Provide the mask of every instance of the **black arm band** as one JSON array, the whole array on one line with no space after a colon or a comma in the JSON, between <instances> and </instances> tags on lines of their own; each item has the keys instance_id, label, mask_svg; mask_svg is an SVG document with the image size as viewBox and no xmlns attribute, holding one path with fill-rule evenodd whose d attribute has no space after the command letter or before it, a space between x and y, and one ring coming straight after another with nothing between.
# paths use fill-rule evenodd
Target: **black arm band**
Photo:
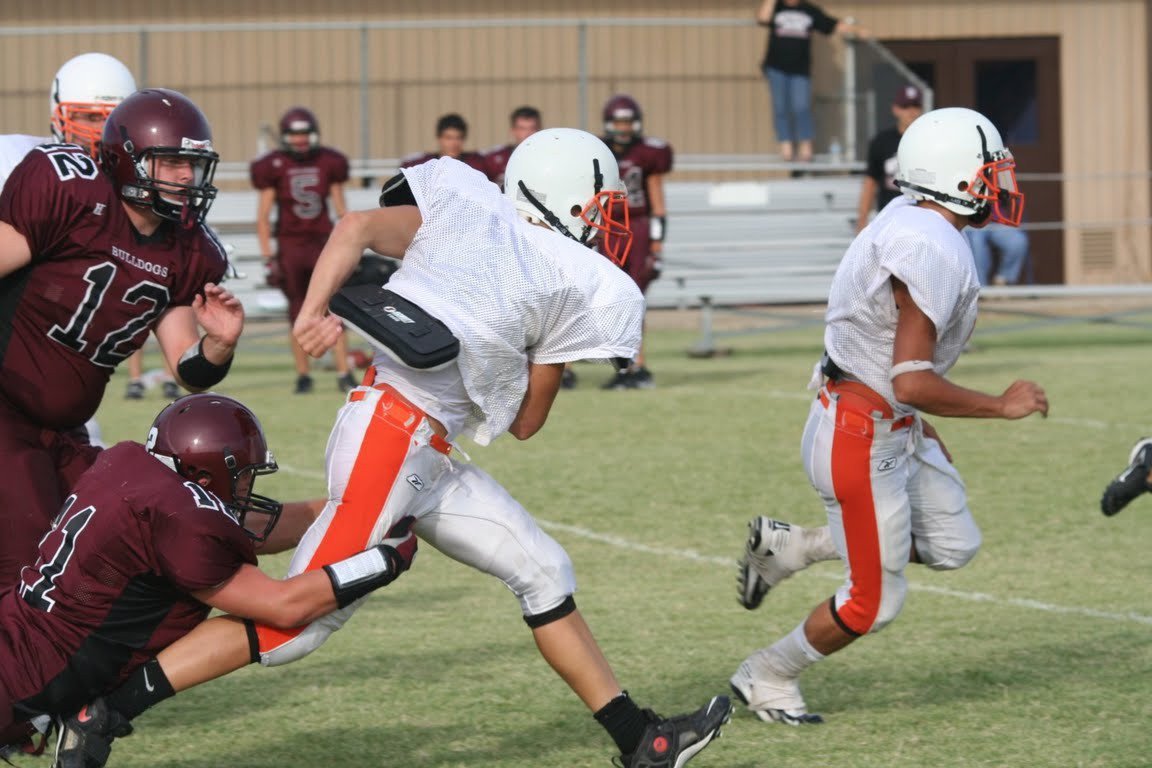
<instances>
[{"instance_id":1,"label":"black arm band","mask_svg":"<svg viewBox=\"0 0 1152 768\"><path fill-rule=\"evenodd\" d=\"M384 545L380 545L333 564L322 566L331 581L334 595L340 608L345 607L375 590L390 584L398 574L394 564L396 557L394 548Z\"/></svg>"},{"instance_id":2,"label":"black arm band","mask_svg":"<svg viewBox=\"0 0 1152 768\"><path fill-rule=\"evenodd\" d=\"M258 663L261 659L260 645L259 638L255 623L252 619L245 619L243 622L246 632L248 642L249 650L250 663Z\"/></svg>"},{"instance_id":3,"label":"black arm band","mask_svg":"<svg viewBox=\"0 0 1152 768\"><path fill-rule=\"evenodd\" d=\"M181 358L177 367L177 373L182 381L190 387L197 389L208 389L223 380L229 371L232 361L232 356L223 365L218 365L208 360L203 353L204 338L202 337L197 345L189 349Z\"/></svg>"}]
</instances>

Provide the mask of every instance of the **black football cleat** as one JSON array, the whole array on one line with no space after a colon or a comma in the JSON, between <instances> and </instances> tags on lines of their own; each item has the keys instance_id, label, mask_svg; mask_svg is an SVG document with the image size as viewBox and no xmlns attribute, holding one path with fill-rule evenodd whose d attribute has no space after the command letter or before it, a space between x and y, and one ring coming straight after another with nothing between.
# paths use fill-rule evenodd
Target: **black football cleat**
<instances>
[{"instance_id":1,"label":"black football cleat","mask_svg":"<svg viewBox=\"0 0 1152 768\"><path fill-rule=\"evenodd\" d=\"M1131 449L1129 465L1106 487L1101 500L1101 510L1106 517L1115 515L1140 495L1150 490L1147 477L1152 470L1152 438L1143 438Z\"/></svg>"},{"instance_id":2,"label":"black football cleat","mask_svg":"<svg viewBox=\"0 0 1152 768\"><path fill-rule=\"evenodd\" d=\"M53 768L104 768L111 753L111 746L114 739L130 735L133 731L133 725L118 712L110 707L103 699L98 698L71 717L59 720L59 734Z\"/></svg>"},{"instance_id":3,"label":"black football cleat","mask_svg":"<svg viewBox=\"0 0 1152 768\"><path fill-rule=\"evenodd\" d=\"M680 768L705 748L715 738L720 737L720 729L731 718L732 704L728 697L721 695L712 698L707 705L693 713L661 719L649 710L644 711L651 720L638 747L632 754L620 756L620 763L626 768Z\"/></svg>"}]
</instances>

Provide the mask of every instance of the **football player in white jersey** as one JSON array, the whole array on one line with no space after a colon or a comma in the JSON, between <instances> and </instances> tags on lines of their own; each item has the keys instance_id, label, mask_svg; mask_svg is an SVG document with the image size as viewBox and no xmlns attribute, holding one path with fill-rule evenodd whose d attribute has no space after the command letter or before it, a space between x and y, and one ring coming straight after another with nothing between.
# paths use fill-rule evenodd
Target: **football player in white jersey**
<instances>
[{"instance_id":1,"label":"football player in white jersey","mask_svg":"<svg viewBox=\"0 0 1152 768\"><path fill-rule=\"evenodd\" d=\"M113 57L102 53L92 52L75 56L60 67L52 82L49 105L52 137L33 136L20 134L0 135L0 191L13 170L33 147L51 142L76 144L85 148L96 158L95 146L101 135L107 116L116 105L136 91L135 79L125 65ZM100 427L94 418L85 423L91 445L102 446Z\"/></svg>"},{"instance_id":2,"label":"football player in white jersey","mask_svg":"<svg viewBox=\"0 0 1152 768\"><path fill-rule=\"evenodd\" d=\"M998 396L953 385L945 376L956 362L975 324L979 285L970 249L960 230L992 221L1018 226L1024 197L1017 189L1014 160L991 121L973 110L952 107L927 113L909 125L899 144L897 185L903 190L853 241L833 278L826 316L825 354L812 379L818 395L812 404L801 442L803 466L827 510L828 526L808 530L764 517L753 520L739 579L740 600L749 610L758 606L769 588L815 561L843 559L848 578L831 599L821 603L783 639L748 656L730 680L733 691L761 720L797 724L821 722L820 716L808 712L797 681L805 668L891 622L901 610L906 594L905 566L915 562L943 571L963 567L978 551L982 538L967 503L964 485L936 431L921 415L1015 419L1049 411L1045 391L1035 382L1017 380Z\"/></svg>"},{"instance_id":3,"label":"football player in white jersey","mask_svg":"<svg viewBox=\"0 0 1152 768\"><path fill-rule=\"evenodd\" d=\"M506 431L524 441L541 429L557 394L566 361L615 358L624 366L639 348L644 302L633 281L616 265L588 247L599 234L611 232L624 251L608 255L623 261L627 241L626 196L613 153L594 135L571 129L548 129L525 139L508 161L504 194L480 173L449 157L410 167L384 185L380 210L349 213L339 221L318 261L293 332L306 352L319 357L336 342L343 325L328 312L329 302L355 268L365 248L404 260L389 282L388 313L430 328L440 322L459 342L458 356L422 370L399 362L403 349L377 353L364 384L351 392L336 421L327 450L329 502L297 547L289 572L295 574L331 563L349 546L359 552L408 515L418 536L450 557L498 578L515 594L541 654L587 706L617 744L625 768L678 768L707 746L730 716L731 701L719 695L695 713L665 719L638 707L623 690L574 602L575 578L569 556L498 482L474 465L454 460L452 440L463 433L483 446ZM269 666L293 661L314 650L349 618L360 600L303 628L288 632L224 617L203 623L186 642L172 646L158 658L174 693L257 660ZM104 737L74 717L66 727L75 739ZM140 686L141 711L157 698ZM334 577L356 579L352 572Z\"/></svg>"}]
</instances>

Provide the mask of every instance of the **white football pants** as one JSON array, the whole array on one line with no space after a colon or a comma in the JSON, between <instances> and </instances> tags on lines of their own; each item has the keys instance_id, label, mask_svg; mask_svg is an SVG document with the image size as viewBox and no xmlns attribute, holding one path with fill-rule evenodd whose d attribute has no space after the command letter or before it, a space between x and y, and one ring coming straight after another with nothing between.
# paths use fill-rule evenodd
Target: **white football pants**
<instances>
[{"instance_id":1,"label":"white football pants","mask_svg":"<svg viewBox=\"0 0 1152 768\"><path fill-rule=\"evenodd\" d=\"M572 563L562 547L541 530L533 518L498 482L477 467L449 459L450 445L433 432L424 414L388 385L356 388L339 413L327 445L328 504L302 538L289 567L288 576L322 567L380 543L390 528L403 516L415 516L414 530L419 537L453 559L501 579L519 599L524 616L539 615L563 603L576 589ZM351 616L363 599L303 627L287 631L258 625L262 664L277 665L294 661L316 649Z\"/></svg>"},{"instance_id":2,"label":"white football pants","mask_svg":"<svg viewBox=\"0 0 1152 768\"><path fill-rule=\"evenodd\" d=\"M981 534L968 508L964 483L935 440L925 438L918 418L894 419L887 401L862 384L829 381L813 402L802 439L802 457L807 475L824 502L834 544L846 565L847 577L834 598L834 615L842 629L856 636L880 630L897 616L904 602L907 586L904 573L913 544L920 561L929 567L942 570L960 568L972 559L981 545Z\"/></svg>"}]
</instances>

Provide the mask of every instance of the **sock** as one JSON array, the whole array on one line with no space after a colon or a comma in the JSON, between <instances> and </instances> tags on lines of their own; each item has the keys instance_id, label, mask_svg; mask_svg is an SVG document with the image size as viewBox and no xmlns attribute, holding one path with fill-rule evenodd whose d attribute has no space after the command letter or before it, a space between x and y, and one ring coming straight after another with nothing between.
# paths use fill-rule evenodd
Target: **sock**
<instances>
[{"instance_id":1,"label":"sock","mask_svg":"<svg viewBox=\"0 0 1152 768\"><path fill-rule=\"evenodd\" d=\"M786 678L796 678L811 665L825 658L825 655L816 650L806 638L803 621L788 634L770 647L764 657L765 664L775 673Z\"/></svg>"},{"instance_id":2,"label":"sock","mask_svg":"<svg viewBox=\"0 0 1152 768\"><path fill-rule=\"evenodd\" d=\"M128 720L132 720L151 707L176 694L156 658L151 659L138 669L117 689L105 697L105 701Z\"/></svg>"},{"instance_id":3,"label":"sock","mask_svg":"<svg viewBox=\"0 0 1152 768\"><path fill-rule=\"evenodd\" d=\"M819 562L835 560L840 558L831 536L830 527L826 525L817 528L803 529L804 543L804 557L807 565Z\"/></svg>"},{"instance_id":4,"label":"sock","mask_svg":"<svg viewBox=\"0 0 1152 768\"><path fill-rule=\"evenodd\" d=\"M650 721L643 711L638 708L625 690L594 714L594 718L610 735L623 755L631 755L639 745Z\"/></svg>"}]
</instances>

